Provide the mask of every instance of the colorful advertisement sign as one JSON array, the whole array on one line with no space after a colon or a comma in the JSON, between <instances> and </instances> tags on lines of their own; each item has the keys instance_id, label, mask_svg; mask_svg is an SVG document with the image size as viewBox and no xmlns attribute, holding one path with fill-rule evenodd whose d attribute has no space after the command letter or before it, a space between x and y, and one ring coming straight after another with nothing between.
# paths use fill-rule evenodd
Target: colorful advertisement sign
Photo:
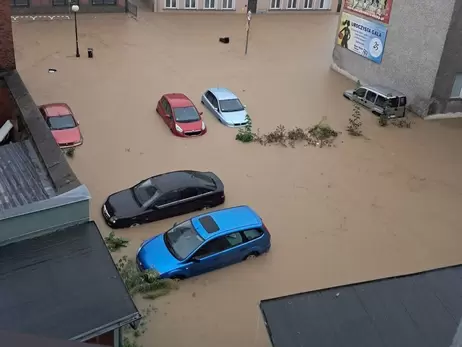
<instances>
[{"instance_id":1,"label":"colorful advertisement sign","mask_svg":"<svg viewBox=\"0 0 462 347\"><path fill-rule=\"evenodd\" d=\"M392 6L393 0L344 0L344 9L375 19L387 24L389 23Z\"/></svg>"},{"instance_id":2,"label":"colorful advertisement sign","mask_svg":"<svg viewBox=\"0 0 462 347\"><path fill-rule=\"evenodd\" d=\"M343 12L341 17L339 30L337 34L337 44L376 63L380 64L382 61L384 49L387 33L387 29L384 25L363 19L348 13Z\"/></svg>"}]
</instances>

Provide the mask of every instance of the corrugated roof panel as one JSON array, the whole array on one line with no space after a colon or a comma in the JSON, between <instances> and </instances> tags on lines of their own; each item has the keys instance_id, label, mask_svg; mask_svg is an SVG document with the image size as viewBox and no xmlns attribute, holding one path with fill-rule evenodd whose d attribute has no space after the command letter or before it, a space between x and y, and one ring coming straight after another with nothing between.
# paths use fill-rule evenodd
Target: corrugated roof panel
<instances>
[{"instance_id":1,"label":"corrugated roof panel","mask_svg":"<svg viewBox=\"0 0 462 347\"><path fill-rule=\"evenodd\" d=\"M40 171L39 163L35 163L29 154L26 143L18 142L0 146L0 211L25 205L35 202L48 199L50 190L45 188L46 184L43 179L44 175Z\"/></svg>"}]
</instances>

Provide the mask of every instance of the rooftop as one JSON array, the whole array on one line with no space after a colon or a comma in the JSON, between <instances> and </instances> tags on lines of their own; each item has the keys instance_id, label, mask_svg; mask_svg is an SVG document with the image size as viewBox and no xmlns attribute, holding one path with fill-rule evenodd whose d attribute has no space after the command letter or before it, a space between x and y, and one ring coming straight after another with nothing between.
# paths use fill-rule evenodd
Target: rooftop
<instances>
[{"instance_id":1,"label":"rooftop","mask_svg":"<svg viewBox=\"0 0 462 347\"><path fill-rule=\"evenodd\" d=\"M138 320L140 316L118 272L110 254L106 247L95 222L88 222L42 236L7 245L0 248L0 322L2 329L15 332L68 340L85 340Z\"/></svg>"},{"instance_id":2,"label":"rooftop","mask_svg":"<svg viewBox=\"0 0 462 347\"><path fill-rule=\"evenodd\" d=\"M462 326L461 322L462 312L462 265L415 274L325 289L262 301L260 305L271 340L274 347L311 346L336 347L429 347L460 346L462 342Z\"/></svg>"},{"instance_id":3,"label":"rooftop","mask_svg":"<svg viewBox=\"0 0 462 347\"><path fill-rule=\"evenodd\" d=\"M27 140L22 142L11 143L6 145L0 146L0 212L12 208L47 199L55 195L53 187L47 175L30 142Z\"/></svg>"},{"instance_id":4,"label":"rooftop","mask_svg":"<svg viewBox=\"0 0 462 347\"><path fill-rule=\"evenodd\" d=\"M53 339L41 337L30 335L13 333L5 331L0 331L0 341L2 341L2 345L12 347L89 347L89 345L79 342ZM103 347L100 345L92 344L91 347Z\"/></svg>"},{"instance_id":5,"label":"rooftop","mask_svg":"<svg viewBox=\"0 0 462 347\"><path fill-rule=\"evenodd\" d=\"M247 227L252 227L261 224L261 219L249 206L237 206L235 207L218 210L203 214L192 218L192 222L195 229L199 232L202 237L206 239L219 234L222 232L228 232L237 229L241 229ZM211 233L206 230L200 220L206 216L211 216L220 230Z\"/></svg>"}]
</instances>

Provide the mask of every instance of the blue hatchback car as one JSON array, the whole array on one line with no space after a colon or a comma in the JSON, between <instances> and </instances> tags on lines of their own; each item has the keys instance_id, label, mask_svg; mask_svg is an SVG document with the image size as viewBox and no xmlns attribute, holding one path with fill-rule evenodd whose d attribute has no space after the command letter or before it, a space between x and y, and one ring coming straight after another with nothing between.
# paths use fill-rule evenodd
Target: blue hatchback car
<instances>
[{"instance_id":1,"label":"blue hatchback car","mask_svg":"<svg viewBox=\"0 0 462 347\"><path fill-rule=\"evenodd\" d=\"M268 251L271 246L271 237L261 218L248 206L239 206L211 212L197 216L175 225L169 231L143 242L138 250L136 259L138 267L142 270L152 269L157 271L161 278L169 278L182 279L204 273L242 261L250 258L254 258Z\"/></svg>"}]
</instances>

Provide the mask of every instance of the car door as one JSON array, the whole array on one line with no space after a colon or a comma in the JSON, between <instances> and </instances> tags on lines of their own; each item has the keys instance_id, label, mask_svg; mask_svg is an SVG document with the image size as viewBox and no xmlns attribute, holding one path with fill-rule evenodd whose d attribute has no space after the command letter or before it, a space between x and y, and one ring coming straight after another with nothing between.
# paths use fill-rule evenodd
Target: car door
<instances>
[{"instance_id":1,"label":"car door","mask_svg":"<svg viewBox=\"0 0 462 347\"><path fill-rule=\"evenodd\" d=\"M169 128L173 129L174 127L174 119L173 110L171 106L168 101L166 101L165 108L165 115L164 119Z\"/></svg>"},{"instance_id":2,"label":"car door","mask_svg":"<svg viewBox=\"0 0 462 347\"><path fill-rule=\"evenodd\" d=\"M222 254L223 250L226 250L229 244L225 238L226 237L218 237L218 238L211 240L207 242L202 246L189 258L190 262L188 266L189 271L191 276L197 275L217 269L222 267L224 263L223 262Z\"/></svg>"},{"instance_id":3,"label":"car door","mask_svg":"<svg viewBox=\"0 0 462 347\"><path fill-rule=\"evenodd\" d=\"M364 104L368 109L373 110L375 105L376 97L377 99L377 94L374 92L370 90L368 90L364 99Z\"/></svg>"},{"instance_id":4,"label":"car door","mask_svg":"<svg viewBox=\"0 0 462 347\"><path fill-rule=\"evenodd\" d=\"M157 199L153 203L151 211L151 220L156 220L168 218L182 214L183 214L181 206L181 194L179 190L173 190L163 194Z\"/></svg>"},{"instance_id":5,"label":"car door","mask_svg":"<svg viewBox=\"0 0 462 347\"><path fill-rule=\"evenodd\" d=\"M222 119L221 116L221 114L219 108L219 103L217 98L212 93L211 99L212 111L216 117L220 120Z\"/></svg>"},{"instance_id":6,"label":"car door","mask_svg":"<svg viewBox=\"0 0 462 347\"><path fill-rule=\"evenodd\" d=\"M245 240L244 236L239 232L235 232L228 234L224 237L227 242L227 248L221 252L221 260L223 264L222 266L227 266L242 261L248 254L248 247L244 244Z\"/></svg>"},{"instance_id":7,"label":"car door","mask_svg":"<svg viewBox=\"0 0 462 347\"><path fill-rule=\"evenodd\" d=\"M184 213L187 213L195 211L202 208L202 201L199 196L200 195L198 189L194 187L186 187L188 188L181 189L180 193L181 195L181 201L182 207L181 207L184 211Z\"/></svg>"},{"instance_id":8,"label":"car door","mask_svg":"<svg viewBox=\"0 0 462 347\"><path fill-rule=\"evenodd\" d=\"M357 88L353 94L353 100L363 105L365 104L364 99L365 101L365 97L367 90L364 88Z\"/></svg>"},{"instance_id":9,"label":"car door","mask_svg":"<svg viewBox=\"0 0 462 347\"><path fill-rule=\"evenodd\" d=\"M211 102L213 95L214 94L210 91L206 91L204 95L203 102L206 107L211 111L213 110L212 104Z\"/></svg>"}]
</instances>

